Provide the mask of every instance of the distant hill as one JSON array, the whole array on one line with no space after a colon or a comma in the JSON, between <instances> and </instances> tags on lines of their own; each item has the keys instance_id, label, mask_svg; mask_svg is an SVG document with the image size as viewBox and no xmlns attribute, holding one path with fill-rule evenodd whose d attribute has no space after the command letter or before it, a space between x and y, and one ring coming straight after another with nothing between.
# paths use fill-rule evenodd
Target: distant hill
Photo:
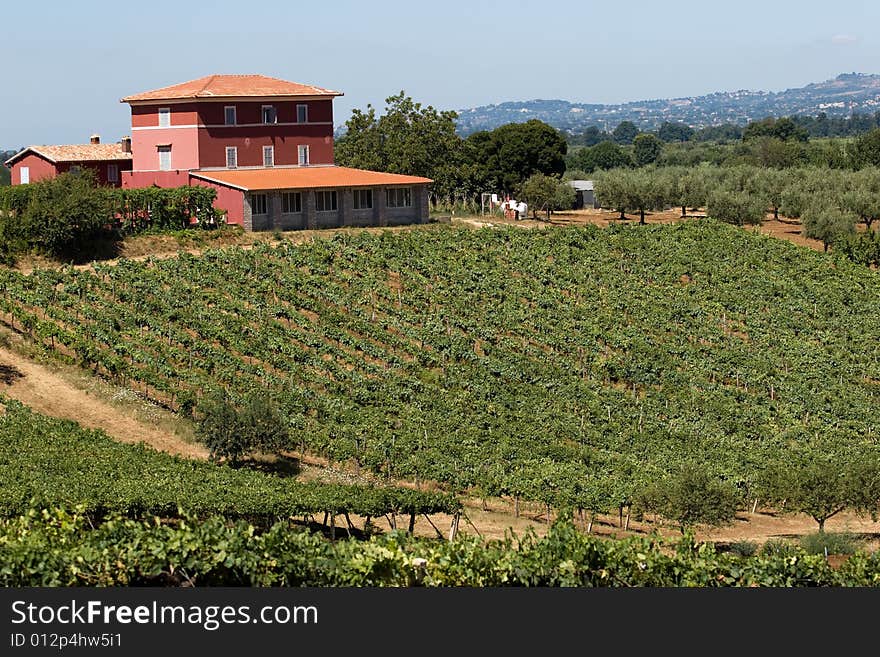
<instances>
[{"instance_id":1,"label":"distant hill","mask_svg":"<svg viewBox=\"0 0 880 657\"><path fill-rule=\"evenodd\" d=\"M727 123L742 125L768 116L815 115L824 112L829 116L846 116L852 113L872 114L880 110L880 75L848 73L827 81L777 92L739 90L728 92L718 92L703 96L639 101L613 105L573 103L562 100L544 100L512 101L499 104L459 110L458 129L461 134L469 134L478 130L493 129L504 124L537 118L561 130L571 133L578 133L593 125L612 131L621 121L630 120L643 130L654 130L666 121L684 123L696 128Z\"/></svg>"}]
</instances>

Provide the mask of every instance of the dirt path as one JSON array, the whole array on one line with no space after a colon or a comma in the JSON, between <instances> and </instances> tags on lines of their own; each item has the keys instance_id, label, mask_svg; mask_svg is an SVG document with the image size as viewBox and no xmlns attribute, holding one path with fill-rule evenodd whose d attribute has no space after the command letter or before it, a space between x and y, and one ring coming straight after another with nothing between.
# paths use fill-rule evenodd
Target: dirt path
<instances>
[{"instance_id":1,"label":"dirt path","mask_svg":"<svg viewBox=\"0 0 880 657\"><path fill-rule=\"evenodd\" d=\"M75 421L88 428L101 429L116 440L127 443L143 442L158 450L187 457L207 458L207 451L201 446L187 441L164 427L134 418L129 411L118 408L99 396L77 386L67 377L53 368L37 363L6 348L0 347L0 393L23 403L36 411L49 416Z\"/></svg>"}]
</instances>

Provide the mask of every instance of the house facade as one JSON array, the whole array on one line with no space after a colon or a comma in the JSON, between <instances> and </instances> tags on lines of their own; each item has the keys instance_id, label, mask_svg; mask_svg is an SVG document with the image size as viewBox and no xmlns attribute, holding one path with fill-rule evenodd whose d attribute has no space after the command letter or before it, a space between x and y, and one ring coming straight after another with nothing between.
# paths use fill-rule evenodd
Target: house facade
<instances>
[{"instance_id":1,"label":"house facade","mask_svg":"<svg viewBox=\"0 0 880 657\"><path fill-rule=\"evenodd\" d=\"M333 101L341 92L258 75L214 75L121 98L131 109L131 135L117 144L103 144L94 136L90 144L71 146L31 146L6 162L12 169L12 184L25 184L69 170L95 168L101 183L131 188L195 185L213 187L217 192L215 206L226 213L226 222L252 230L260 230L358 226L384 226L428 222L428 178L339 167L334 164L333 123Z\"/></svg>"},{"instance_id":2,"label":"house facade","mask_svg":"<svg viewBox=\"0 0 880 657\"><path fill-rule=\"evenodd\" d=\"M125 137L118 143L101 144L99 135L92 135L88 144L29 146L7 160L5 164L11 171L11 184L18 185L53 178L62 173L86 169L93 170L99 184L120 187L123 173L132 170L132 156L130 143Z\"/></svg>"},{"instance_id":3,"label":"house facade","mask_svg":"<svg viewBox=\"0 0 880 657\"><path fill-rule=\"evenodd\" d=\"M340 92L257 75L214 75L122 98L131 107L133 166L122 178L123 187L202 185L217 189L216 207L226 211L226 223L242 225L247 230L310 228L428 222L427 187L432 180L334 166L332 101Z\"/></svg>"}]
</instances>

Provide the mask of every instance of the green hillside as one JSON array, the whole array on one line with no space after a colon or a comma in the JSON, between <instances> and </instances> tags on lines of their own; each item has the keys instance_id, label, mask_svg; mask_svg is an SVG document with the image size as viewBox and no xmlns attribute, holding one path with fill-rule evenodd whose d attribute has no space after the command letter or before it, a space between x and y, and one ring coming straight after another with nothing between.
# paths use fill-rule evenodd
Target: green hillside
<instances>
[{"instance_id":1,"label":"green hillside","mask_svg":"<svg viewBox=\"0 0 880 657\"><path fill-rule=\"evenodd\" d=\"M211 251L202 256L94 267L96 271L45 270L28 277L3 271L0 308L6 320L50 350L185 413L204 392L223 385L239 396L261 385L273 390L292 424L297 444L339 461L352 460L393 477L440 480L458 491L472 486L487 494L508 494L595 509L611 508L683 462L696 462L748 492L764 466L807 446L829 453L854 453L854 447L872 449L880 431L880 288L877 273L783 242L709 220L673 226L466 230L447 227L378 235L337 236L310 244Z\"/></svg>"}]
</instances>

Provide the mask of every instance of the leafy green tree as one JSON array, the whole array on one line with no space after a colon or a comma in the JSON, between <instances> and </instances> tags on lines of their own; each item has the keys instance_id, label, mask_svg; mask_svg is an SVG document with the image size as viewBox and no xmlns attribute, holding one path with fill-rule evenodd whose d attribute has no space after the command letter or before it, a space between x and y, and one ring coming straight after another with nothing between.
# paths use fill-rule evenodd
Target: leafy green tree
<instances>
[{"instance_id":1,"label":"leafy green tree","mask_svg":"<svg viewBox=\"0 0 880 657\"><path fill-rule=\"evenodd\" d=\"M718 189L709 195L707 207L707 214L715 219L740 226L747 224L757 225L763 222L766 209L763 201L744 191L737 191L726 189Z\"/></svg>"},{"instance_id":2,"label":"leafy green tree","mask_svg":"<svg viewBox=\"0 0 880 657\"><path fill-rule=\"evenodd\" d=\"M765 499L782 507L784 500L784 512L804 512L817 522L819 532L823 532L827 521L845 509L876 515L880 498L880 461L874 453L861 450L855 451L845 444L817 446L807 445L792 446L783 452L784 456L773 461L762 475L760 485Z\"/></svg>"},{"instance_id":3,"label":"leafy green tree","mask_svg":"<svg viewBox=\"0 0 880 657\"><path fill-rule=\"evenodd\" d=\"M621 219L625 219L625 212L631 208L627 205L630 199L623 169L615 169L608 171L604 171L598 174L594 182L594 194L601 207L618 210Z\"/></svg>"},{"instance_id":4,"label":"leafy green tree","mask_svg":"<svg viewBox=\"0 0 880 657\"><path fill-rule=\"evenodd\" d=\"M636 166L643 167L656 162L660 156L663 150L663 142L657 137L650 133L641 133L634 138L633 145L633 158Z\"/></svg>"},{"instance_id":5,"label":"leafy green tree","mask_svg":"<svg viewBox=\"0 0 880 657\"><path fill-rule=\"evenodd\" d=\"M657 134L660 140L667 143L674 142L685 142L693 139L695 133L694 129L684 123L664 122L660 127Z\"/></svg>"},{"instance_id":6,"label":"leafy green tree","mask_svg":"<svg viewBox=\"0 0 880 657\"><path fill-rule=\"evenodd\" d=\"M635 138L640 132L637 126L632 121L622 121L615 129L612 134L614 141L619 144L624 145L628 145L632 144Z\"/></svg>"},{"instance_id":7,"label":"leafy green tree","mask_svg":"<svg viewBox=\"0 0 880 657\"><path fill-rule=\"evenodd\" d=\"M596 194L603 206L608 207L615 207L621 211L621 218L625 217L624 210L630 210L639 212L640 218L640 224L645 225L645 211L662 209L665 205L667 198L670 194L666 186L667 178L658 174L657 170L633 169L617 169L605 173L596 180Z\"/></svg>"},{"instance_id":8,"label":"leafy green tree","mask_svg":"<svg viewBox=\"0 0 880 657\"><path fill-rule=\"evenodd\" d=\"M216 392L205 397L196 409L196 436L209 448L211 460L226 460L235 465L245 456L255 451L278 452L289 447L289 427L267 391L258 390L249 394L238 407L226 392Z\"/></svg>"},{"instance_id":9,"label":"leafy green tree","mask_svg":"<svg viewBox=\"0 0 880 657\"><path fill-rule=\"evenodd\" d=\"M809 133L803 128L797 125L791 118L785 117L777 119L772 117L768 117L762 120L749 123L743 131L743 140L747 140L760 137L768 137L778 139L784 141L797 141L806 142L809 138Z\"/></svg>"},{"instance_id":10,"label":"leafy green tree","mask_svg":"<svg viewBox=\"0 0 880 657\"><path fill-rule=\"evenodd\" d=\"M748 189L764 203L766 207L772 210L774 219L779 219L779 209L783 202L783 195L794 181L788 170L768 168L759 170L747 183Z\"/></svg>"},{"instance_id":11,"label":"leafy green tree","mask_svg":"<svg viewBox=\"0 0 880 657\"><path fill-rule=\"evenodd\" d=\"M846 210L858 216L859 220L865 224L867 229L870 230L874 221L880 218L880 169L873 167L870 167L854 172L848 177L847 184L848 188L841 196L841 206Z\"/></svg>"},{"instance_id":12,"label":"leafy green tree","mask_svg":"<svg viewBox=\"0 0 880 657\"><path fill-rule=\"evenodd\" d=\"M95 176L91 170L84 170L78 173L64 173L52 179L40 181L38 185L29 186L31 193L27 207L20 218L20 232L27 236L31 247L56 258L76 258L104 228L108 217L109 199L104 189L96 187Z\"/></svg>"},{"instance_id":13,"label":"leafy green tree","mask_svg":"<svg viewBox=\"0 0 880 657\"><path fill-rule=\"evenodd\" d=\"M277 453L289 447L290 434L288 425L268 391L262 390L257 390L249 394L239 412L239 421L242 428L252 449L268 453Z\"/></svg>"},{"instance_id":14,"label":"leafy green tree","mask_svg":"<svg viewBox=\"0 0 880 657\"><path fill-rule=\"evenodd\" d=\"M583 133L572 138L572 143L589 147L597 144L603 141L607 141L611 139L611 136L606 132L601 130L596 126L589 126Z\"/></svg>"},{"instance_id":15,"label":"leafy green tree","mask_svg":"<svg viewBox=\"0 0 880 657\"><path fill-rule=\"evenodd\" d=\"M598 170L609 170L621 167L627 167L632 165L632 161L628 153L617 144L610 141L604 141L591 148L584 148L577 154L575 166L589 173Z\"/></svg>"},{"instance_id":16,"label":"leafy green tree","mask_svg":"<svg viewBox=\"0 0 880 657\"><path fill-rule=\"evenodd\" d=\"M340 165L394 173L423 176L433 179L432 193L436 195L450 195L460 188L463 182L460 174L464 159L463 144L455 129L457 114L453 111L438 111L431 106L424 107L402 92L386 99L385 113L378 117L374 108L368 104L366 112L356 108L346 123L346 133L336 141L335 158Z\"/></svg>"},{"instance_id":17,"label":"leafy green tree","mask_svg":"<svg viewBox=\"0 0 880 657\"><path fill-rule=\"evenodd\" d=\"M784 168L789 168L803 165L807 163L807 153L804 145L797 141L788 141L773 137L762 137L749 142L753 162L763 167Z\"/></svg>"},{"instance_id":18,"label":"leafy green tree","mask_svg":"<svg viewBox=\"0 0 880 657\"><path fill-rule=\"evenodd\" d=\"M802 214L803 233L806 237L819 240L823 243L824 251L827 252L829 247L837 240L854 233L854 225L857 219L852 213L842 209L835 204L816 200Z\"/></svg>"},{"instance_id":19,"label":"leafy green tree","mask_svg":"<svg viewBox=\"0 0 880 657\"><path fill-rule=\"evenodd\" d=\"M657 175L655 171L637 170L623 170L623 175L626 192L626 207L639 212L641 225L645 225L645 212L652 210L663 210L670 192L664 187L664 181L662 177Z\"/></svg>"},{"instance_id":20,"label":"leafy green tree","mask_svg":"<svg viewBox=\"0 0 880 657\"><path fill-rule=\"evenodd\" d=\"M681 207L681 218L686 217L688 208L702 208L707 204L707 200L710 190L717 186L718 175L716 169L707 165L701 165L692 167L668 167L661 170L665 179L664 184L668 191L669 201Z\"/></svg>"},{"instance_id":21,"label":"leafy green tree","mask_svg":"<svg viewBox=\"0 0 880 657\"><path fill-rule=\"evenodd\" d=\"M510 191L518 189L528 177L536 173L552 176L561 176L565 170L566 141L556 129L541 121L535 119L522 123L506 124L490 132L484 131L475 133L468 137L468 151L479 169L482 178L490 188Z\"/></svg>"},{"instance_id":22,"label":"leafy green tree","mask_svg":"<svg viewBox=\"0 0 880 657\"><path fill-rule=\"evenodd\" d=\"M252 446L249 442L249 436L241 430L239 414L228 395L224 392L216 392L205 397L200 403L197 409L196 437L209 448L211 460L228 460L233 464L237 464L243 456L251 451Z\"/></svg>"},{"instance_id":23,"label":"leafy green tree","mask_svg":"<svg viewBox=\"0 0 880 657\"><path fill-rule=\"evenodd\" d=\"M859 166L868 166L880 167L880 128L876 128L858 138L855 144L855 160Z\"/></svg>"},{"instance_id":24,"label":"leafy green tree","mask_svg":"<svg viewBox=\"0 0 880 657\"><path fill-rule=\"evenodd\" d=\"M552 210L569 209L573 206L576 194L574 189L566 182L562 181L557 178L538 173L531 176L522 184L521 195L532 210L533 216L537 217L538 211L545 211L549 220Z\"/></svg>"},{"instance_id":25,"label":"leafy green tree","mask_svg":"<svg viewBox=\"0 0 880 657\"><path fill-rule=\"evenodd\" d=\"M699 129L695 134L694 139L701 142L716 142L723 143L740 140L742 137L742 128L734 124L727 123L716 126L710 126Z\"/></svg>"},{"instance_id":26,"label":"leafy green tree","mask_svg":"<svg viewBox=\"0 0 880 657\"><path fill-rule=\"evenodd\" d=\"M682 533L697 524L716 526L731 524L734 519L740 499L736 489L733 485L712 476L705 468L691 464L685 464L677 471L658 482L648 485L637 497L637 506L677 522Z\"/></svg>"}]
</instances>

